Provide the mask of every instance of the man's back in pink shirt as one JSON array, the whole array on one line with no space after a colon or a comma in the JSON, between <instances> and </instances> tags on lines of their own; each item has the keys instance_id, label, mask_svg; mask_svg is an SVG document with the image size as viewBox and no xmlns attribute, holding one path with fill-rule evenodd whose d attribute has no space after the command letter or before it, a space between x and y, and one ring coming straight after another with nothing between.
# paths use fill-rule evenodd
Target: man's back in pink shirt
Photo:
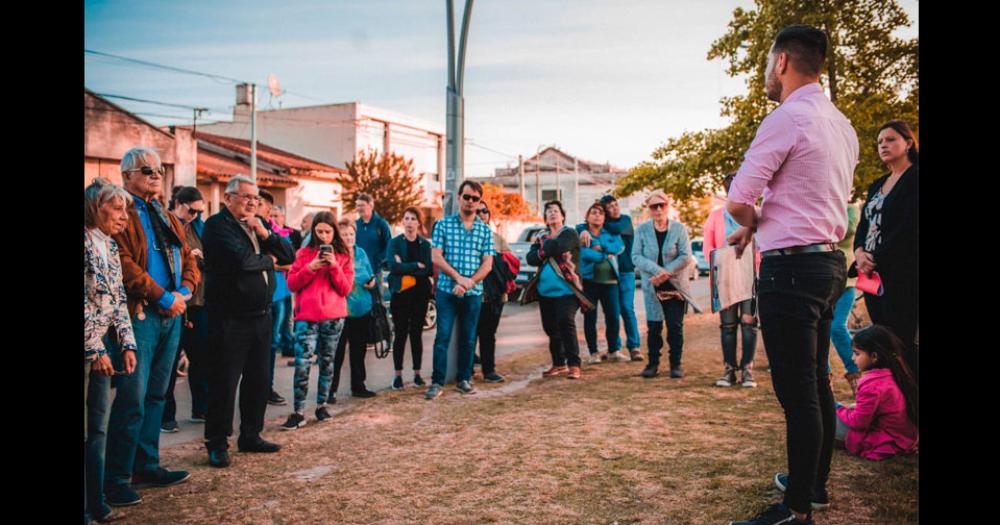
<instances>
[{"instance_id":1,"label":"man's back in pink shirt","mask_svg":"<svg viewBox=\"0 0 1000 525\"><path fill-rule=\"evenodd\" d=\"M822 243L836 243L842 239L847 227L846 209L859 152L857 135L850 122L829 100L817 82L803 86L791 93L782 104L764 119L732 183L728 197L731 202L753 206L760 195L764 196L756 237L760 251Z\"/></svg>"}]
</instances>

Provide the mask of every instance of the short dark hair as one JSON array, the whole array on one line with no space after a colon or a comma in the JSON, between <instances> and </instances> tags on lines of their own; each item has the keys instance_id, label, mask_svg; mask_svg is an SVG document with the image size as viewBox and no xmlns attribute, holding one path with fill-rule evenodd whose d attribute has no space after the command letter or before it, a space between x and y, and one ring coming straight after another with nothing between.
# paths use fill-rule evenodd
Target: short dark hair
<instances>
[{"instance_id":1,"label":"short dark hair","mask_svg":"<svg viewBox=\"0 0 1000 525\"><path fill-rule=\"evenodd\" d=\"M546 202L543 208L543 214L550 206L554 206L558 208L565 222L566 214L560 201L558 200L553 200Z\"/></svg>"},{"instance_id":2,"label":"short dark hair","mask_svg":"<svg viewBox=\"0 0 1000 525\"><path fill-rule=\"evenodd\" d=\"M175 186L172 191L170 200L168 204L168 209L174 210L178 204L188 204L200 200L204 200L201 192L196 187L190 186Z\"/></svg>"},{"instance_id":3,"label":"short dark hair","mask_svg":"<svg viewBox=\"0 0 1000 525\"><path fill-rule=\"evenodd\" d=\"M265 190L260 189L262 190L259 190L259 195L261 199L266 200L271 204L273 205L275 200L273 195Z\"/></svg>"},{"instance_id":4,"label":"short dark hair","mask_svg":"<svg viewBox=\"0 0 1000 525\"><path fill-rule=\"evenodd\" d=\"M617 200L615 196L610 194L608 194L601 197L598 202L602 205L606 206L608 204L612 202L617 202Z\"/></svg>"},{"instance_id":5,"label":"short dark hair","mask_svg":"<svg viewBox=\"0 0 1000 525\"><path fill-rule=\"evenodd\" d=\"M918 142L910 125L906 121L900 120L891 120L880 127L878 133L886 129L891 128L902 136L906 140L913 140L913 145L906 150L908 158L912 164L919 164Z\"/></svg>"},{"instance_id":6,"label":"short dark hair","mask_svg":"<svg viewBox=\"0 0 1000 525\"><path fill-rule=\"evenodd\" d=\"M607 216L607 210L604 204L603 205L600 201L596 201L589 206L584 216L585 221L590 214L592 210L596 209L600 210L605 217Z\"/></svg>"},{"instance_id":7,"label":"short dark hair","mask_svg":"<svg viewBox=\"0 0 1000 525\"><path fill-rule=\"evenodd\" d=\"M359 201L358 200L366 202L370 204L374 204L374 200L373 198L370 194L366 193L361 193L356 196L355 201Z\"/></svg>"},{"instance_id":8,"label":"short dark hair","mask_svg":"<svg viewBox=\"0 0 1000 525\"><path fill-rule=\"evenodd\" d=\"M819 76L824 63L828 46L828 39L825 32L817 28L806 25L790 25L780 31L775 40L773 48L773 52L787 52L791 62L797 71L805 75Z\"/></svg>"},{"instance_id":9,"label":"short dark hair","mask_svg":"<svg viewBox=\"0 0 1000 525\"><path fill-rule=\"evenodd\" d=\"M484 190L481 184L475 181L469 180L464 180L457 190L457 195L462 195L464 188L468 186L478 193L481 197L484 193Z\"/></svg>"}]
</instances>

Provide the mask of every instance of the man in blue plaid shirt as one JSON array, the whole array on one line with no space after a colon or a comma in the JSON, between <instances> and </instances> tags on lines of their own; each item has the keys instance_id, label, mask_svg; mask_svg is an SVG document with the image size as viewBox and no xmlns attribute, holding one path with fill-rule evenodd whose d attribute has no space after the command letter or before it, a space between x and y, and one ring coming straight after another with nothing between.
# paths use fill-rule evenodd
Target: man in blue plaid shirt
<instances>
[{"instance_id":1,"label":"man in blue plaid shirt","mask_svg":"<svg viewBox=\"0 0 1000 525\"><path fill-rule=\"evenodd\" d=\"M473 368L473 359L477 335L477 327L482 301L483 287L481 283L491 271L494 252L492 233L488 226L478 218L476 213L483 195L483 188L479 183L466 180L459 187L459 213L443 218L435 225L432 236L432 259L439 272L435 295L438 323L433 352L433 367L432 382L425 396L429 401L441 395L447 371L449 345L456 320L459 325L459 345L457 365L457 389L464 394L471 394L475 391L470 382Z\"/></svg>"}]
</instances>

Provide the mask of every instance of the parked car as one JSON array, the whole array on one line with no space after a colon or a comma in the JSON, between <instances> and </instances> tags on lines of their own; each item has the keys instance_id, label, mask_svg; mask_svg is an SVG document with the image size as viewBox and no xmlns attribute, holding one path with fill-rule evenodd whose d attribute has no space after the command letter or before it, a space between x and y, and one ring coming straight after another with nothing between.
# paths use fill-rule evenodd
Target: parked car
<instances>
[{"instance_id":1,"label":"parked car","mask_svg":"<svg viewBox=\"0 0 1000 525\"><path fill-rule=\"evenodd\" d=\"M691 241L692 250L696 263L697 270L697 275L708 275L710 270L708 261L706 259L703 252L703 239L699 237ZM691 275L695 275L693 271Z\"/></svg>"},{"instance_id":2,"label":"parked car","mask_svg":"<svg viewBox=\"0 0 1000 525\"><path fill-rule=\"evenodd\" d=\"M537 267L528 264L526 260L526 256L530 249L532 243L536 241L539 236L546 229L545 225L540 224L527 226L521 233L516 242L509 243L511 250L520 260L520 270L515 281L518 287L518 291L509 298L513 300L519 299L525 285L534 277L538 270Z\"/></svg>"}]
</instances>

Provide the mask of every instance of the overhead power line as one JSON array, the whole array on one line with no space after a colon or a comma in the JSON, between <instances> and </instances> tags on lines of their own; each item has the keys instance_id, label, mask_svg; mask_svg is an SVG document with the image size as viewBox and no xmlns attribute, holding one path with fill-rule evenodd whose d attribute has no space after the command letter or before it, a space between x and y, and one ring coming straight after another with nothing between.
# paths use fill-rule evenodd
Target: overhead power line
<instances>
[{"instance_id":1,"label":"overhead power line","mask_svg":"<svg viewBox=\"0 0 1000 525\"><path fill-rule=\"evenodd\" d=\"M191 106L179 104L148 100L119 95L100 93L96 95L106 98L113 98L152 104L169 107L173 107L198 111L204 112L206 111L210 111L210 108Z\"/></svg>"},{"instance_id":2,"label":"overhead power line","mask_svg":"<svg viewBox=\"0 0 1000 525\"><path fill-rule=\"evenodd\" d=\"M248 81L217 75L180 68L175 67L142 60L135 59L87 49L83 52L94 55L108 57L128 62L146 66L159 68L176 72L194 75L236 83L249 83Z\"/></svg>"}]
</instances>

